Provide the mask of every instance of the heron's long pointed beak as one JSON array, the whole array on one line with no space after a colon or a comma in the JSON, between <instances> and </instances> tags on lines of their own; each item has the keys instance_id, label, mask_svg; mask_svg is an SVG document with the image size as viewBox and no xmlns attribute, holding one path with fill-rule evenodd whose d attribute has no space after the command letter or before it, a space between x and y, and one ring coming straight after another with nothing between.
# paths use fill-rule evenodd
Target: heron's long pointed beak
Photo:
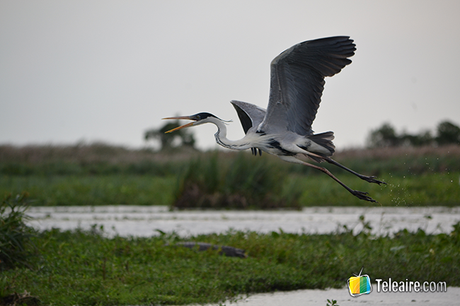
<instances>
[{"instance_id":1,"label":"heron's long pointed beak","mask_svg":"<svg viewBox=\"0 0 460 306\"><path fill-rule=\"evenodd\" d=\"M177 116L175 117L168 117L162 118L162 120L177 119L181 119L194 120L190 117L192 116Z\"/></svg>"},{"instance_id":2,"label":"heron's long pointed beak","mask_svg":"<svg viewBox=\"0 0 460 306\"><path fill-rule=\"evenodd\" d=\"M165 132L166 133L170 133L180 129L185 128L192 126L195 122L190 122L190 123L174 128ZM195 120L188 116L180 116L176 117L170 117L162 118L163 120L172 119L180 119Z\"/></svg>"}]
</instances>

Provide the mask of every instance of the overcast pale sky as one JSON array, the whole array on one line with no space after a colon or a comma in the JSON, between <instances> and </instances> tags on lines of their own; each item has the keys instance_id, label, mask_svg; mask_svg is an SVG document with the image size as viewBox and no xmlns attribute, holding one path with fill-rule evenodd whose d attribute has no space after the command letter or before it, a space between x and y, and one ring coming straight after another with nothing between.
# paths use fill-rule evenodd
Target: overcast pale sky
<instances>
[{"instance_id":1,"label":"overcast pale sky","mask_svg":"<svg viewBox=\"0 0 460 306\"><path fill-rule=\"evenodd\" d=\"M397 129L415 133L425 129L433 130L440 121L447 119L460 125L460 83L460 1L342 1L296 1L290 0L228 1L19 1L1 0L0 5L0 144L73 144L79 141L101 141L133 147L143 147L143 131L163 125L162 116L189 115L204 111L210 112L223 119L234 119L229 128L229 138L241 138L243 133L238 117L229 101L233 99L250 102L266 108L268 102L270 61L282 51L299 42L327 36L347 35L356 41L357 50L352 63L333 78L327 78L323 99L312 129L318 132L334 130L337 149L363 145L369 130L389 121ZM193 128L200 148L214 148L214 125Z\"/></svg>"}]
</instances>

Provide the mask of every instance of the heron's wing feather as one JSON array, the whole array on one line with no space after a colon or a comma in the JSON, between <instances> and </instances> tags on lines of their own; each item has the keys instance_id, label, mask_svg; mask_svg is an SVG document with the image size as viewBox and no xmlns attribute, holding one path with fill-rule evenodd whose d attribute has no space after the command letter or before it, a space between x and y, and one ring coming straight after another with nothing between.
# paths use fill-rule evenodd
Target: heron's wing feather
<instances>
[{"instance_id":1,"label":"heron's wing feather","mask_svg":"<svg viewBox=\"0 0 460 306\"><path fill-rule=\"evenodd\" d=\"M312 134L311 126L317 112L325 83L323 77L336 75L343 68L352 62L348 57L354 56L355 45L349 37L331 37L308 41L297 44L283 52L271 62L271 83L269 103L266 116L258 129L270 133L279 133L286 130L294 132L300 135L307 135Z\"/></svg>"},{"instance_id":2,"label":"heron's wing feather","mask_svg":"<svg viewBox=\"0 0 460 306\"><path fill-rule=\"evenodd\" d=\"M240 101L232 100L231 102L237 112L239 118L243 127L245 133L247 133L249 129L253 128L257 128L264 118L266 113L266 110L255 105L248 103Z\"/></svg>"}]
</instances>

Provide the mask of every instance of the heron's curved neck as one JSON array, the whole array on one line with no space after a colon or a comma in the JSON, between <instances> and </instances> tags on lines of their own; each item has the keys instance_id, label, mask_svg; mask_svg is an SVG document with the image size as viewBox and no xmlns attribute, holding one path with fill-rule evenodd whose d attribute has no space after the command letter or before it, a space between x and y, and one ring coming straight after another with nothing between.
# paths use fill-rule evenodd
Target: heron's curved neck
<instances>
[{"instance_id":1,"label":"heron's curved neck","mask_svg":"<svg viewBox=\"0 0 460 306\"><path fill-rule=\"evenodd\" d=\"M219 120L215 120L210 122L213 123L217 126L218 130L214 135L217 143L222 146L229 149L240 150L245 150L251 148L250 144L245 137L239 140L229 140L227 137L227 128L225 124Z\"/></svg>"}]
</instances>

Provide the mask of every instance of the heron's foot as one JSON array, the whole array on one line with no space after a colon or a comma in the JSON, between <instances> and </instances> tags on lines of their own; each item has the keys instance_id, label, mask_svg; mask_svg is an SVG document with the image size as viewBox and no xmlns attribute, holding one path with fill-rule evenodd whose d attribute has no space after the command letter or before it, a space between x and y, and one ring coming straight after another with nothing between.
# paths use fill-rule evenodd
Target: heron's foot
<instances>
[{"instance_id":1,"label":"heron's foot","mask_svg":"<svg viewBox=\"0 0 460 306\"><path fill-rule=\"evenodd\" d=\"M384 185L388 184L386 182L375 179L375 176L361 176L360 178L370 183L375 183L379 185L384 184Z\"/></svg>"},{"instance_id":2,"label":"heron's foot","mask_svg":"<svg viewBox=\"0 0 460 306\"><path fill-rule=\"evenodd\" d=\"M350 192L355 196L362 200L363 200L376 203L376 201L369 196L367 192L363 192L355 190L351 190Z\"/></svg>"}]
</instances>

